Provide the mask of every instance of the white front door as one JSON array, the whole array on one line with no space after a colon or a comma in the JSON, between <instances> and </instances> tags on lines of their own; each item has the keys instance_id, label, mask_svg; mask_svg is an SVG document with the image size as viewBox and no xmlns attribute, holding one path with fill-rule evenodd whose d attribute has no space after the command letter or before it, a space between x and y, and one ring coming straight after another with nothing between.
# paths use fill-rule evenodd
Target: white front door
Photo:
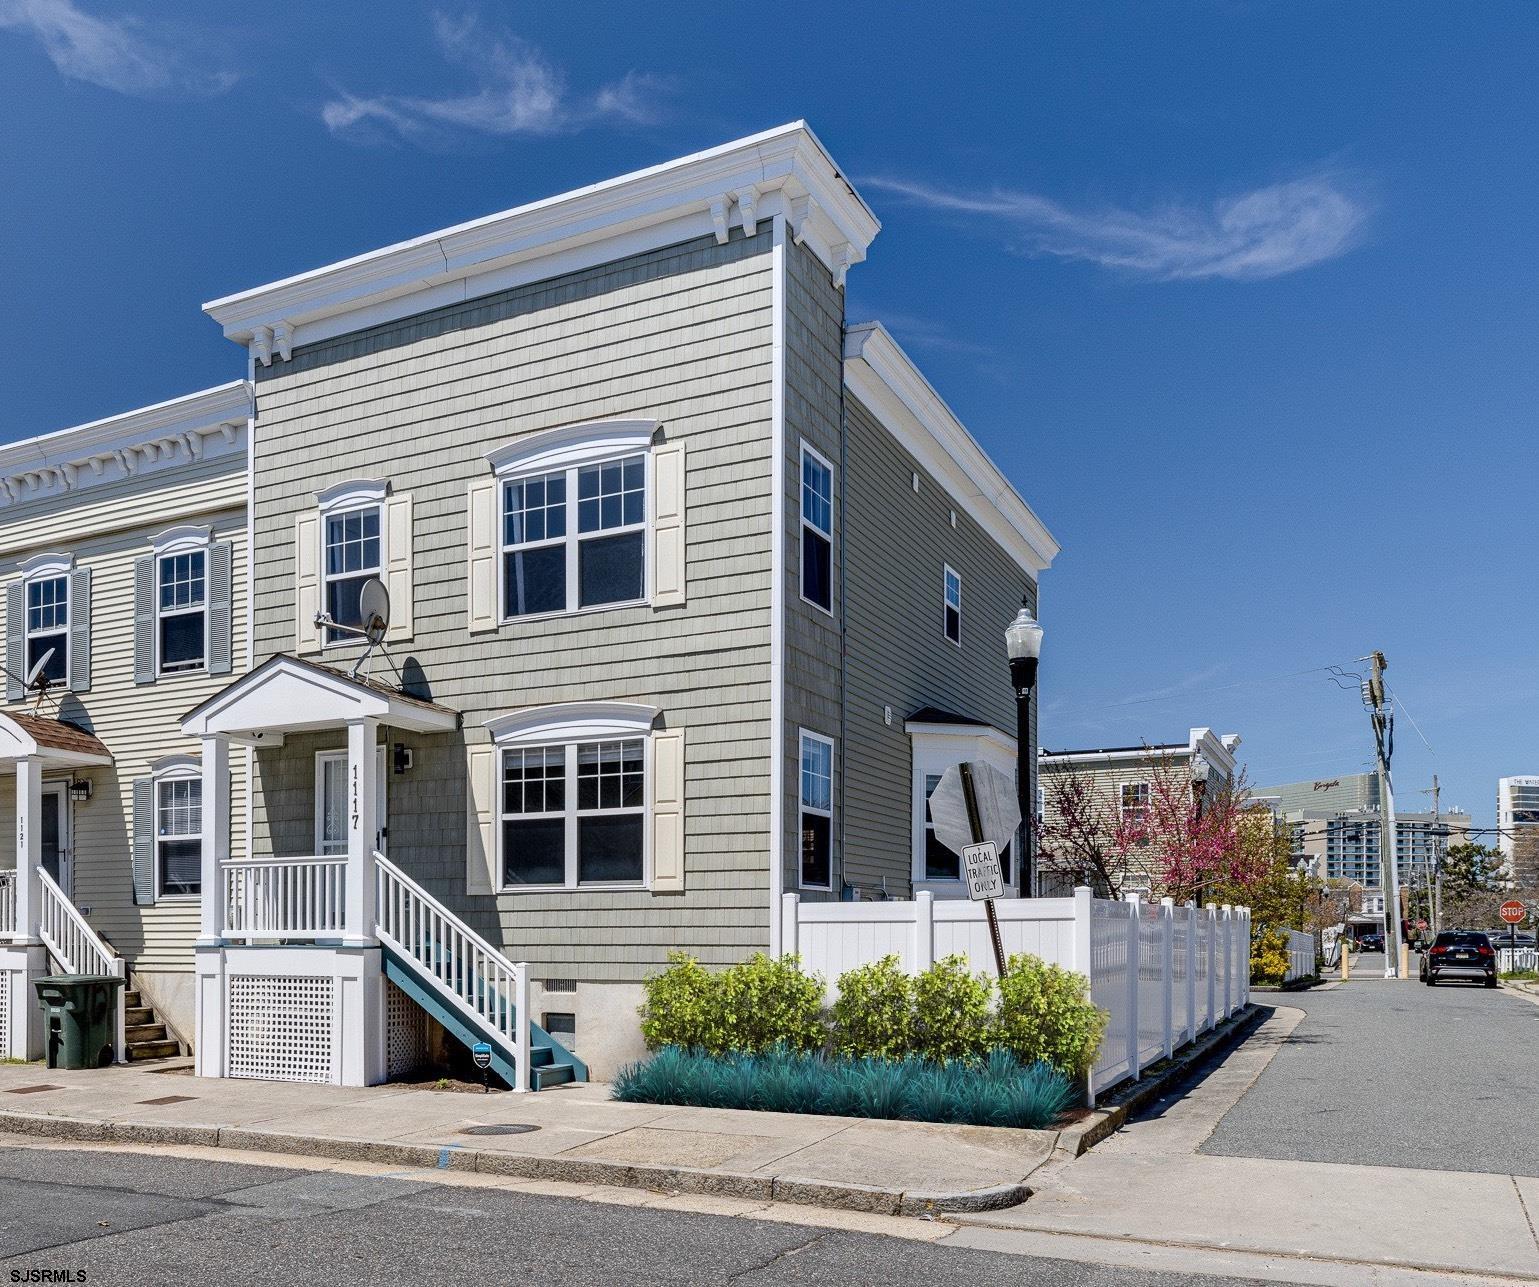
<instances>
[{"instance_id":1,"label":"white front door","mask_svg":"<svg viewBox=\"0 0 1539 1287\"><path fill-rule=\"evenodd\" d=\"M41 796L40 842L42 867L55 881L67 897L72 897L72 857L68 783L44 783Z\"/></svg>"},{"instance_id":2,"label":"white front door","mask_svg":"<svg viewBox=\"0 0 1539 1287\"><path fill-rule=\"evenodd\" d=\"M348 802L347 797L347 751L320 751L316 757L316 813L315 822L316 854L323 856L344 856L347 851ZM377 752L377 796L376 807L379 830L376 835L376 850L382 854L387 854L386 770L385 747L380 745Z\"/></svg>"}]
</instances>

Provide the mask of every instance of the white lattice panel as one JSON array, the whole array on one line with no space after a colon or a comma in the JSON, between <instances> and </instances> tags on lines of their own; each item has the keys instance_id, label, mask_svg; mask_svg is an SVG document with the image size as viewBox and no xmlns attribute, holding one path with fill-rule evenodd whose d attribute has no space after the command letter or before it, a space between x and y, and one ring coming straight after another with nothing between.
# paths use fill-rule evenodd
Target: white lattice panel
<instances>
[{"instance_id":1,"label":"white lattice panel","mask_svg":"<svg viewBox=\"0 0 1539 1287\"><path fill-rule=\"evenodd\" d=\"M405 992L386 979L387 1063L387 1078L403 1077L418 1070L428 1062L427 1016L418 1004Z\"/></svg>"},{"instance_id":2,"label":"white lattice panel","mask_svg":"<svg viewBox=\"0 0 1539 1287\"><path fill-rule=\"evenodd\" d=\"M231 1077L300 1082L330 1082L333 1078L333 1033L334 981L328 976L255 976L233 975L228 978L228 1073Z\"/></svg>"}]
</instances>

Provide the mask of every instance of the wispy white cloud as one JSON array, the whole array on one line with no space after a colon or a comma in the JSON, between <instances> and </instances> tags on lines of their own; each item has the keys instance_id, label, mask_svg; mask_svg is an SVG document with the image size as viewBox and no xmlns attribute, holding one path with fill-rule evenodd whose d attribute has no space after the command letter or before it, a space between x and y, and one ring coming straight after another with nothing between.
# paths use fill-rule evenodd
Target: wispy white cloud
<instances>
[{"instance_id":1,"label":"wispy white cloud","mask_svg":"<svg viewBox=\"0 0 1539 1287\"><path fill-rule=\"evenodd\" d=\"M1329 174L1317 174L1219 199L1208 206L1171 205L1141 213L1121 209L1075 210L1035 193L1000 190L984 194L947 190L908 180L876 177L863 180L863 186L881 189L940 212L984 218L1007 229L1011 250L1083 261L1160 280L1201 279L1259 280L1279 276L1337 257L1355 246L1370 214L1365 204L1345 191Z\"/></svg>"},{"instance_id":2,"label":"wispy white cloud","mask_svg":"<svg viewBox=\"0 0 1539 1287\"><path fill-rule=\"evenodd\" d=\"M883 323L904 345L936 351L976 357L992 357L998 351L991 346L974 341L933 319L909 313L881 311L879 315Z\"/></svg>"},{"instance_id":3,"label":"wispy white cloud","mask_svg":"<svg viewBox=\"0 0 1539 1287\"><path fill-rule=\"evenodd\" d=\"M538 49L510 32L489 29L478 17L434 14L434 35L446 60L470 72L475 84L467 93L436 98L390 94L364 95L343 92L323 106L321 116L328 129L339 135L383 132L419 142L450 131L465 130L496 136L545 136L563 134L598 123L647 124L657 119L670 88L666 80L633 72L587 96L570 94L563 71L552 65Z\"/></svg>"},{"instance_id":4,"label":"wispy white cloud","mask_svg":"<svg viewBox=\"0 0 1539 1287\"><path fill-rule=\"evenodd\" d=\"M221 93L236 82L238 75L215 66L220 60L189 32L154 31L141 20L127 16L105 18L86 13L70 0L0 0L0 28L35 38L62 76L133 96Z\"/></svg>"}]
</instances>

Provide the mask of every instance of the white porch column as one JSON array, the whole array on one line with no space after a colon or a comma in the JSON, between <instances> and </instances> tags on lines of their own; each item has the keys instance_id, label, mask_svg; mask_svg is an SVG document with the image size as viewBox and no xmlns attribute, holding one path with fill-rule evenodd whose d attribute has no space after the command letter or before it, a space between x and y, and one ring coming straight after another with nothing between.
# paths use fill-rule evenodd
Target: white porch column
<instances>
[{"instance_id":1,"label":"white porch column","mask_svg":"<svg viewBox=\"0 0 1539 1287\"><path fill-rule=\"evenodd\" d=\"M223 734L209 734L202 738L201 774L201 900L200 944L213 946L220 942L225 926L226 881L223 865L230 857L230 797L229 738Z\"/></svg>"},{"instance_id":2,"label":"white porch column","mask_svg":"<svg viewBox=\"0 0 1539 1287\"><path fill-rule=\"evenodd\" d=\"M38 757L19 757L15 762L16 774L16 931L18 944L37 944L39 940L42 889L38 871L41 860L42 762Z\"/></svg>"},{"instance_id":3,"label":"white porch column","mask_svg":"<svg viewBox=\"0 0 1539 1287\"><path fill-rule=\"evenodd\" d=\"M373 942L376 926L375 903L376 881L373 857L378 835L377 802L378 797L377 720L371 717L348 722L348 861L345 885L346 943L365 947Z\"/></svg>"}]
</instances>

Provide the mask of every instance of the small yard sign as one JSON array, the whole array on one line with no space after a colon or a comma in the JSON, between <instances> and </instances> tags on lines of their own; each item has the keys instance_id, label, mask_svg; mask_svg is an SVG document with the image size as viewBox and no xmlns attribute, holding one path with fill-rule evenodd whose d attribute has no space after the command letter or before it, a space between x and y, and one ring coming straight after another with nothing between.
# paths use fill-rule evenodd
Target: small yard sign
<instances>
[{"instance_id":1,"label":"small yard sign","mask_svg":"<svg viewBox=\"0 0 1539 1287\"><path fill-rule=\"evenodd\" d=\"M974 901L1003 897L1005 889L998 851L994 843L986 841L965 846L961 852L970 898Z\"/></svg>"},{"instance_id":2,"label":"small yard sign","mask_svg":"<svg viewBox=\"0 0 1539 1287\"><path fill-rule=\"evenodd\" d=\"M1516 925L1522 923L1527 914L1527 909L1524 903L1518 900L1507 900L1502 903L1499 909L1499 914L1503 922L1510 925Z\"/></svg>"},{"instance_id":3,"label":"small yard sign","mask_svg":"<svg viewBox=\"0 0 1539 1287\"><path fill-rule=\"evenodd\" d=\"M477 1042L471 1048L473 1062L483 1075L483 1093L489 1093L489 1072L492 1060L492 1047L487 1042Z\"/></svg>"}]
</instances>

